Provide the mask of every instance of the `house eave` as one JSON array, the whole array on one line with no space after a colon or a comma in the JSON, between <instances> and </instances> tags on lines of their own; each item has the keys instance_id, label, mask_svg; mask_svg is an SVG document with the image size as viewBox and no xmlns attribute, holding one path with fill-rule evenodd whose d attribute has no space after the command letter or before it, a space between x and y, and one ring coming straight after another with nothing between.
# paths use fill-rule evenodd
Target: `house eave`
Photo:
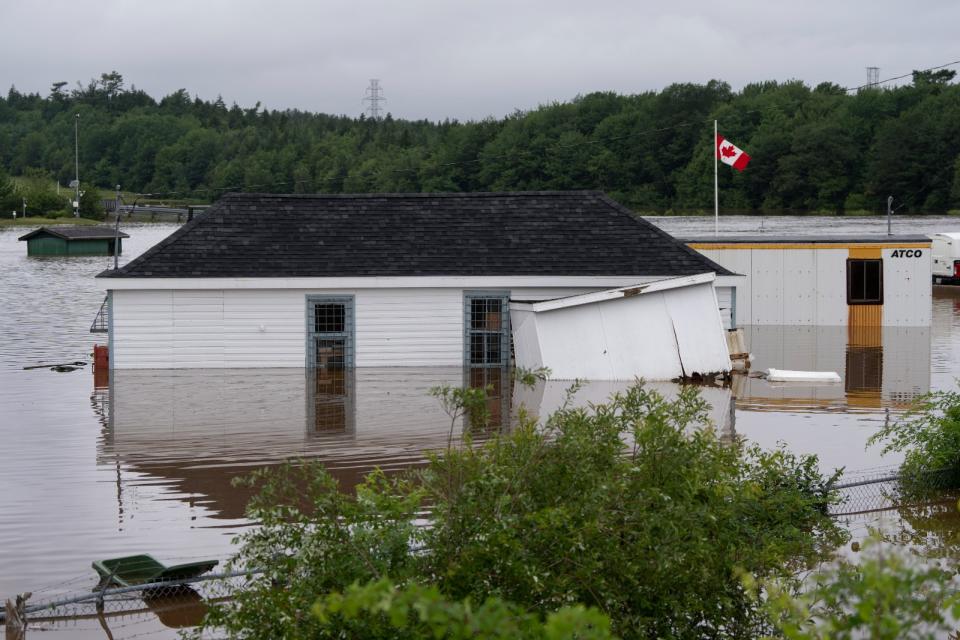
<instances>
[{"instance_id":1,"label":"house eave","mask_svg":"<svg viewBox=\"0 0 960 640\"><path fill-rule=\"evenodd\" d=\"M589 287L612 288L663 280L665 276L636 274L597 276L558 275L548 276L513 275L509 276L383 276L361 277L264 277L220 278L198 277L190 278L108 277L109 270L97 276L97 281L107 290L221 290L244 289L309 289L313 290L336 289L425 288L450 288L473 289L539 287Z\"/></svg>"}]
</instances>

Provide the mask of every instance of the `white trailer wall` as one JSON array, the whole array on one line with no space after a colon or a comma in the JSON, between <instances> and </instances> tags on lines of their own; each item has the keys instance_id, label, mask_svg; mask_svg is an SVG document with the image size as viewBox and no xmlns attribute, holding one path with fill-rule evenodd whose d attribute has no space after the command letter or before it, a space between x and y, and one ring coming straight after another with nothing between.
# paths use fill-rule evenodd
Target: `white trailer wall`
<instances>
[{"instance_id":1,"label":"white trailer wall","mask_svg":"<svg viewBox=\"0 0 960 640\"><path fill-rule=\"evenodd\" d=\"M696 247L699 252L732 271L749 276L736 286L737 325L847 325L849 316L846 294L846 264L856 243L841 248L779 247L715 248ZM920 257L904 257L901 250L892 245L879 251L883 262L883 324L889 326L929 326L931 313L931 266L929 249L922 249Z\"/></svg>"}]
</instances>

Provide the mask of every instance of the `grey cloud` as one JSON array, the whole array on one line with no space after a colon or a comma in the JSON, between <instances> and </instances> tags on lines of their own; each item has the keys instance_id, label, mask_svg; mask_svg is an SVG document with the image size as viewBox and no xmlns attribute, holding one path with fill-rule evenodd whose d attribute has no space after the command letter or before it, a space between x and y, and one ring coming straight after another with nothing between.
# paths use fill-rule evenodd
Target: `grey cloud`
<instances>
[{"instance_id":1,"label":"grey cloud","mask_svg":"<svg viewBox=\"0 0 960 640\"><path fill-rule=\"evenodd\" d=\"M650 2L558 0L464 2L452 0L411 0L406 2L167 0L163 2L108 0L41 0L33 2L1 1L0 24L11 26L0 41L0 84L45 93L54 80L83 81L113 69L157 98L182 87L207 99L219 94L246 107L259 100L271 108L292 108L355 115L362 111L361 97L369 77L381 78L389 111L400 117L434 119L497 116L598 89L631 93L659 89L672 82L703 82L716 77L739 87L751 81L798 78L813 84L827 80L848 86L862 83L865 65L879 66L884 77L960 58L952 31L960 21L960 3L933 0L912 6L886 0L847 2L812 0L805 3L751 0Z\"/></svg>"}]
</instances>

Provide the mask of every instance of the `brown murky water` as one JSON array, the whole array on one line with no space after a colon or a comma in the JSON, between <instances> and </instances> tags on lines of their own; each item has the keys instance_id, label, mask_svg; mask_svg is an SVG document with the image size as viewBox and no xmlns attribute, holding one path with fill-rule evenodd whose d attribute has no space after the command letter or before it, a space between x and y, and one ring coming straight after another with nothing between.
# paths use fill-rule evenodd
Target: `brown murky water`
<instances>
[{"instance_id":1,"label":"brown murky water","mask_svg":"<svg viewBox=\"0 0 960 640\"><path fill-rule=\"evenodd\" d=\"M27 258L25 245L15 240L25 229L0 229L0 306L6 334L0 349L0 598L31 590L40 598L90 588L95 582L89 563L94 559L148 552L165 561L228 557L231 538L249 524L242 517L247 495L230 484L232 476L297 455L322 459L347 488L374 466L397 469L419 464L424 450L445 445L451 422L426 391L436 384L494 383L491 413L502 421L518 403L546 414L562 400L565 383L548 383L529 390L514 389L499 372L473 372L456 369L368 369L337 377L314 376L301 370L122 371L110 381L96 380L87 366L69 373L22 369L29 364L91 361L92 344L106 339L88 332L104 294L92 276L109 266L109 258ZM757 367L836 370L845 378L841 386L778 386L759 380L740 380L731 392L737 397L735 431L767 447L783 441L794 451L819 454L824 469L843 467L853 471L894 466L899 460L864 447L867 438L922 392L953 387L960 368L960 290L937 286L931 328L885 329L880 348L848 348L845 327L748 327L747 336ZM885 219L764 218L764 230L780 233L848 233L885 231ZM939 541L958 523L951 509L935 512L880 514L862 517L852 524L855 532L882 521L899 523ZM174 637L173 625L149 612L115 621L114 636ZM176 229L176 225L129 225L125 262ZM895 229L912 233L960 229L960 219L897 219ZM658 218L653 221L679 235L712 232L712 218ZM66 637L105 637L95 619L51 627ZM623 384L591 383L580 392L579 401L600 401ZM723 218L725 232L759 232L760 218ZM710 389L715 420L725 421L731 391Z\"/></svg>"}]
</instances>

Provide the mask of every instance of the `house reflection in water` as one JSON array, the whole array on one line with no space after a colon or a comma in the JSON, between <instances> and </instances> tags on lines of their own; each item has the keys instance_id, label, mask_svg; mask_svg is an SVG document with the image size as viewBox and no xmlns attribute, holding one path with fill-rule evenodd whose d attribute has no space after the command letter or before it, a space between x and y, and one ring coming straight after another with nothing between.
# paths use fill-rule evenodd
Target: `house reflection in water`
<instances>
[{"instance_id":1,"label":"house reflection in water","mask_svg":"<svg viewBox=\"0 0 960 640\"><path fill-rule=\"evenodd\" d=\"M560 407L570 382L541 382L531 388L514 385L510 370L495 368L362 368L341 370L264 369L210 370L114 370L107 399L97 406L105 408L104 433L98 453L98 463L117 468L118 500L127 497L119 512L136 510L137 492L124 492L124 483L162 485L179 499L204 509L208 516L219 519L242 519L249 491L232 485L233 478L264 466L276 466L289 459L308 458L322 462L345 490L350 490L376 466L388 472L423 465L426 451L445 448L452 420L429 391L437 385L486 387L488 391L488 423L468 425L473 442L508 428L520 404L536 415L546 415ZM630 385L627 381L586 383L575 396L573 406L598 403ZM708 400L715 405L712 419L724 428L732 429L730 389L704 389ZM462 417L455 423L454 438L458 443L468 424ZM679 388L669 383L655 383L656 389L673 396Z\"/></svg>"},{"instance_id":2,"label":"house reflection in water","mask_svg":"<svg viewBox=\"0 0 960 640\"><path fill-rule=\"evenodd\" d=\"M778 384L755 378L734 378L738 409L745 410L774 411L871 411L884 408L905 409L919 396L930 391L930 330L925 327L857 327L751 326L744 328L748 349L753 356L752 370L761 371L771 368L814 371L836 371L842 376L843 384Z\"/></svg>"}]
</instances>

